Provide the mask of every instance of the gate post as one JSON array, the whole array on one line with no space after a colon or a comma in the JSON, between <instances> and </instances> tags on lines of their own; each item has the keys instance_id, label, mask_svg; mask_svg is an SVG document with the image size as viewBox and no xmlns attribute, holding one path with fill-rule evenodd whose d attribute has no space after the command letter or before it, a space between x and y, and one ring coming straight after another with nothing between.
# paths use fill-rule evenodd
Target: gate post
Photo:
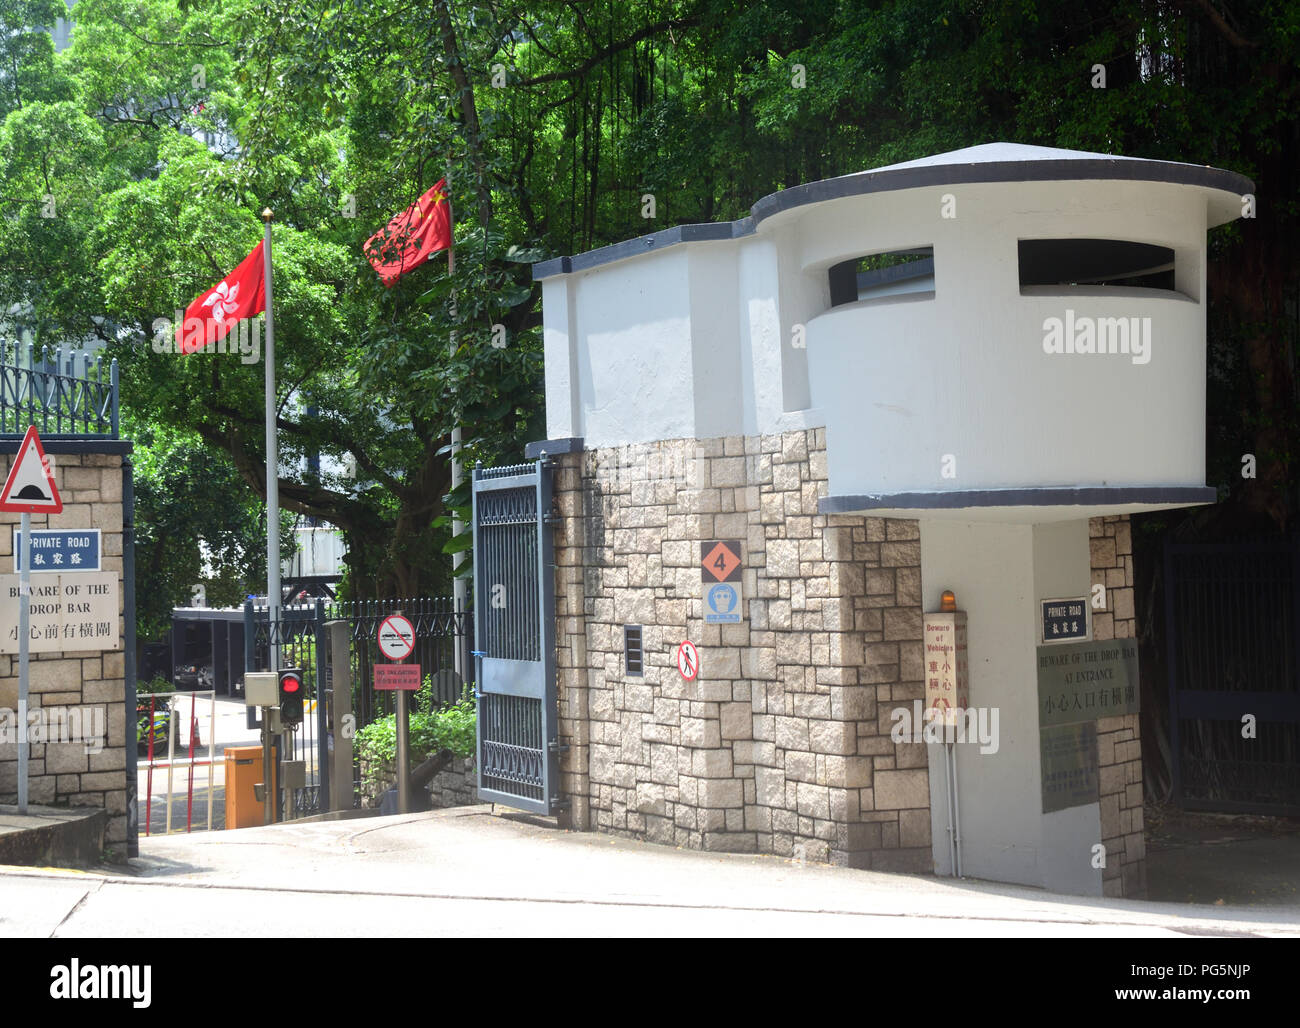
<instances>
[{"instance_id":1,"label":"gate post","mask_svg":"<svg viewBox=\"0 0 1300 1028\"><path fill-rule=\"evenodd\" d=\"M324 605L321 597L315 599L314 622L315 676L316 699L317 785L317 811L325 811L330 794L330 771L328 737L328 722L325 697L325 685L329 664L327 660Z\"/></svg>"},{"instance_id":2,"label":"gate post","mask_svg":"<svg viewBox=\"0 0 1300 1028\"><path fill-rule=\"evenodd\" d=\"M351 624L345 620L335 620L328 623L330 680L329 697L329 712L333 730L332 738L333 764L329 805L331 810L351 810L354 806L353 783L353 738L355 722L352 705L352 682L350 656Z\"/></svg>"}]
</instances>

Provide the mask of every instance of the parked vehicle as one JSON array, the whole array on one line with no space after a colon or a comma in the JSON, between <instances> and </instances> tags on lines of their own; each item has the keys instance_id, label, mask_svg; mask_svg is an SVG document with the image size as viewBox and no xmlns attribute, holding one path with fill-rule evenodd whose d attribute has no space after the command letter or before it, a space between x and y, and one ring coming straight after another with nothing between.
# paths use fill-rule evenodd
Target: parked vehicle
<instances>
[{"instance_id":1,"label":"parked vehicle","mask_svg":"<svg viewBox=\"0 0 1300 1028\"><path fill-rule=\"evenodd\" d=\"M213 687L214 676L212 665L181 664L174 667L173 682L176 689L208 690Z\"/></svg>"}]
</instances>

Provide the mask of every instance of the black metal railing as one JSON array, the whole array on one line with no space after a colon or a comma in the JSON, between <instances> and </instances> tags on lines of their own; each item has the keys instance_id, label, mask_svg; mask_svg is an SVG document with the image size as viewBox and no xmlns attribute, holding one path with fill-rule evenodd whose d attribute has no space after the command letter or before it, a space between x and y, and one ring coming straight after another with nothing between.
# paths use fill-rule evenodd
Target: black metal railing
<instances>
[{"instance_id":1,"label":"black metal railing","mask_svg":"<svg viewBox=\"0 0 1300 1028\"><path fill-rule=\"evenodd\" d=\"M36 425L42 436L72 439L119 437L119 372L115 358L105 366L101 356L89 357L84 351L41 348L39 352L29 343L23 360L23 345L0 340L0 437L22 436L30 425Z\"/></svg>"},{"instance_id":2,"label":"black metal railing","mask_svg":"<svg viewBox=\"0 0 1300 1028\"><path fill-rule=\"evenodd\" d=\"M307 769L306 786L296 792L294 808L299 817L326 810L329 793L329 716L318 684L331 681L327 661L326 624L339 620L349 623L349 661L353 686L352 709L358 729L394 712L393 693L373 688L374 665L388 662L378 653L378 626L388 616L399 612L411 621L415 630L415 649L408 662L420 665L422 679L430 679L432 702L435 707L458 702L473 676L462 671L472 667L473 614L456 610L452 598L421 598L353 602L316 600L307 604L285 604L274 624L268 618L268 607L245 603L245 670L269 669L271 646L279 647L279 666L302 668L308 699L318 701L293 737L293 754L282 754L282 760L304 760Z\"/></svg>"}]
</instances>

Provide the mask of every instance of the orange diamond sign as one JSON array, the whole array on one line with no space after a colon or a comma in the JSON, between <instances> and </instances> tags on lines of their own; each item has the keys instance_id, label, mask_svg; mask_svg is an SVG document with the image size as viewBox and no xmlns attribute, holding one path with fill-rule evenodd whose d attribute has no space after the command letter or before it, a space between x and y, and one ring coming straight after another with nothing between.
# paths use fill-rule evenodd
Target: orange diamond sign
<instances>
[{"instance_id":1,"label":"orange diamond sign","mask_svg":"<svg viewBox=\"0 0 1300 1028\"><path fill-rule=\"evenodd\" d=\"M740 580L742 563L741 558L741 543L737 541L706 541L701 543L702 580L706 582L724 582Z\"/></svg>"}]
</instances>

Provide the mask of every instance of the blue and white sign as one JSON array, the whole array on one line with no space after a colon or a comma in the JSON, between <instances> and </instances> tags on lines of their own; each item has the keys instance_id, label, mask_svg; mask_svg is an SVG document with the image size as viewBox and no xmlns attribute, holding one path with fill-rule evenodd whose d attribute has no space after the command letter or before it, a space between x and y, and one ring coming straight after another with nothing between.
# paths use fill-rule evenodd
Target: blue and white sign
<instances>
[{"instance_id":1,"label":"blue and white sign","mask_svg":"<svg viewBox=\"0 0 1300 1028\"><path fill-rule=\"evenodd\" d=\"M1042 635L1041 640L1043 644L1086 641L1091 639L1091 627L1089 621L1089 605L1087 597L1041 600L1042 615L1041 630Z\"/></svg>"},{"instance_id":2,"label":"blue and white sign","mask_svg":"<svg viewBox=\"0 0 1300 1028\"><path fill-rule=\"evenodd\" d=\"M53 573L88 572L101 570L101 533L99 529L68 529L48 530L38 529L32 531L32 573L48 572ZM15 529L13 535L14 573L21 572L22 543L21 531Z\"/></svg>"},{"instance_id":3,"label":"blue and white sign","mask_svg":"<svg viewBox=\"0 0 1300 1028\"><path fill-rule=\"evenodd\" d=\"M742 596L739 582L727 582L705 583L704 608L705 622L709 624L739 623L741 619Z\"/></svg>"}]
</instances>

